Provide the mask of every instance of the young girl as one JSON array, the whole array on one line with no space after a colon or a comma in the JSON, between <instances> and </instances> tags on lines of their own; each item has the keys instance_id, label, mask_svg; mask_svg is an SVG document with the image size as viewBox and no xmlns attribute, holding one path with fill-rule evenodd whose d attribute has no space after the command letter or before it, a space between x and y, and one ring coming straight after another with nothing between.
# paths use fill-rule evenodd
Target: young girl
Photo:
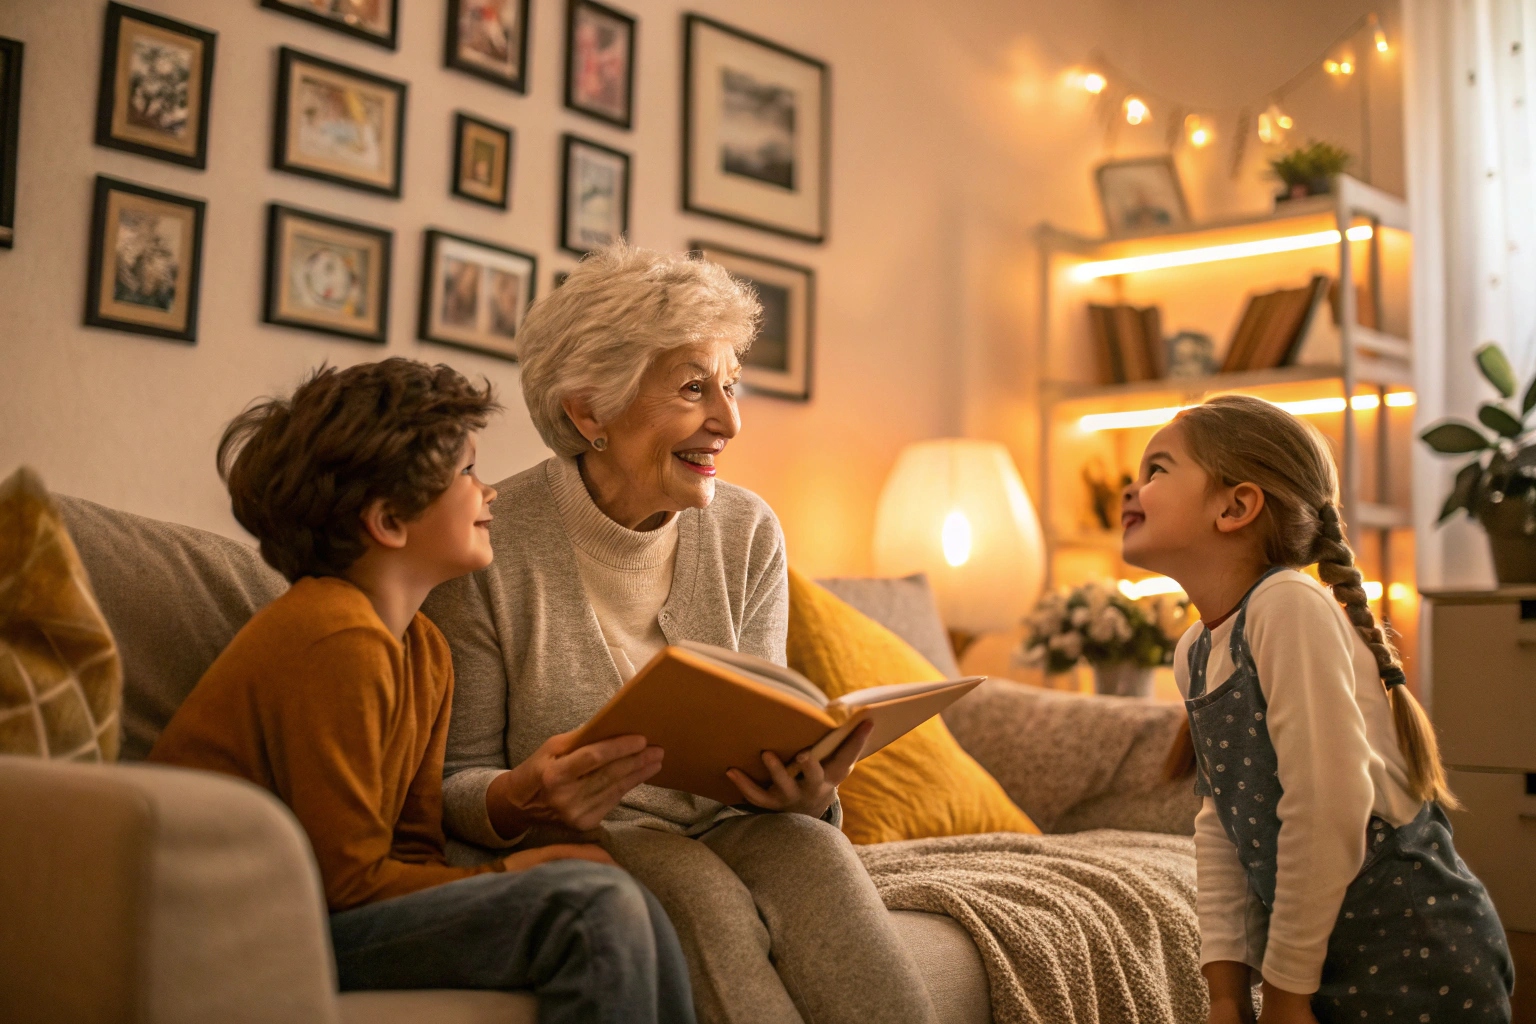
<instances>
[{"instance_id":1,"label":"young girl","mask_svg":"<svg viewBox=\"0 0 1536 1024\"><path fill-rule=\"evenodd\" d=\"M1154 436L1124 500L1124 559L1177 580L1204 617L1180 639L1174 669L1185 694L1202 805L1196 824L1202 962L1211 997L1210 1024L1251 1022L1250 970L1261 972L1265 1024L1384 1020L1413 1024L1509 1021L1513 971L1501 925L1485 890L1456 854L1443 806L1453 806L1427 716L1406 688L1398 656L1371 612L1337 506L1337 475L1326 442L1315 429L1269 403L1245 396L1223 396L1187 410ZM1315 563L1332 593L1295 569Z\"/></svg>"}]
</instances>

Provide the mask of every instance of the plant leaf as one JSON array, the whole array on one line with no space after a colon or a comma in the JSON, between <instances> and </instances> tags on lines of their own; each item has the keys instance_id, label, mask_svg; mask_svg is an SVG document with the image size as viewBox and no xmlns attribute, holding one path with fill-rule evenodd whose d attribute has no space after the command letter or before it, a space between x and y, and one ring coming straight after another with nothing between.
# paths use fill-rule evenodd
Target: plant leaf
<instances>
[{"instance_id":1,"label":"plant leaf","mask_svg":"<svg viewBox=\"0 0 1536 1024\"><path fill-rule=\"evenodd\" d=\"M1524 430L1523 424L1505 409L1492 403L1484 403L1479 409L1478 418L1481 423L1506 438L1517 438Z\"/></svg>"},{"instance_id":2,"label":"plant leaf","mask_svg":"<svg viewBox=\"0 0 1536 1024\"><path fill-rule=\"evenodd\" d=\"M1451 492L1441 510L1438 521L1443 523L1458 510L1466 509L1470 515L1475 490L1481 478L1482 467L1479 461L1474 461L1458 472Z\"/></svg>"},{"instance_id":3,"label":"plant leaf","mask_svg":"<svg viewBox=\"0 0 1536 1024\"><path fill-rule=\"evenodd\" d=\"M1420 439L1437 452L1444 454L1459 454L1485 451L1490 445L1482 433L1464 422L1448 421L1433 426L1424 432Z\"/></svg>"},{"instance_id":4,"label":"plant leaf","mask_svg":"<svg viewBox=\"0 0 1536 1024\"><path fill-rule=\"evenodd\" d=\"M1533 377L1531 382L1526 391L1522 403L1521 414L1522 418L1528 415L1534 407L1536 409L1536 377Z\"/></svg>"},{"instance_id":5,"label":"plant leaf","mask_svg":"<svg viewBox=\"0 0 1536 1024\"><path fill-rule=\"evenodd\" d=\"M1482 375L1506 398L1513 397L1517 387L1517 382L1514 372L1505 355L1496 344L1487 343L1477 349L1474 355Z\"/></svg>"}]
</instances>

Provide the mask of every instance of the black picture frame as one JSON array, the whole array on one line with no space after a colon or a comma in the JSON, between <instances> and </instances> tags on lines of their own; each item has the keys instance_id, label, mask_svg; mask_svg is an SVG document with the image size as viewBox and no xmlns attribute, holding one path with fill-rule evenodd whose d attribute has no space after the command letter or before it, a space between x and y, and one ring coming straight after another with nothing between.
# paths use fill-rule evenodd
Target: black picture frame
<instances>
[{"instance_id":1,"label":"black picture frame","mask_svg":"<svg viewBox=\"0 0 1536 1024\"><path fill-rule=\"evenodd\" d=\"M562 174L560 216L560 244L563 249L582 257L598 245L606 243L595 240L593 245L582 244L582 239L572 232L573 213L577 212L573 207L573 179L574 161L581 156L581 150L587 149L622 162L622 186L616 190L619 207L617 230L611 233L608 241L628 234L629 224L631 179L631 159L628 153L570 133L562 135Z\"/></svg>"},{"instance_id":2,"label":"black picture frame","mask_svg":"<svg viewBox=\"0 0 1536 1024\"><path fill-rule=\"evenodd\" d=\"M564 98L566 108L628 131L633 127L635 71L635 59L637 44L638 19L632 15L594 0L568 0L567 5ZM577 44L578 18L583 11L589 11L601 18L623 23L626 37L622 112L604 109L589 102L584 103L578 87Z\"/></svg>"},{"instance_id":3,"label":"black picture frame","mask_svg":"<svg viewBox=\"0 0 1536 1024\"><path fill-rule=\"evenodd\" d=\"M455 113L455 122L451 188L452 194L461 198L505 211L509 208L511 173L515 150L515 132L512 128L459 111ZM489 190L481 188L478 182L465 177L468 171L465 160L466 150L476 132L499 139L501 167L499 176L495 171L494 162L490 172L491 186ZM488 193L499 193L499 199Z\"/></svg>"},{"instance_id":4,"label":"black picture frame","mask_svg":"<svg viewBox=\"0 0 1536 1024\"><path fill-rule=\"evenodd\" d=\"M819 244L826 242L830 212L831 111L831 71L827 62L697 13L684 16L682 114L681 202L683 210L801 241ZM705 30L720 33L759 51L763 59L781 58L804 66L818 83L819 101L806 108L816 111L817 130L811 133L816 145L815 196L802 204L801 220L814 226L796 226L785 219L773 220L769 215L708 197L709 185L698 169L714 167L720 180L729 180L718 169L719 161L696 161L702 131L698 107L701 97L697 79L702 67L702 56L697 52L699 34Z\"/></svg>"},{"instance_id":5,"label":"black picture frame","mask_svg":"<svg viewBox=\"0 0 1536 1024\"><path fill-rule=\"evenodd\" d=\"M279 60L272 153L272 169L395 198L401 197L403 186L403 160L409 87L408 83L283 46L279 51ZM382 133L393 137L378 139L379 151L389 164L383 173L373 178L348 173L336 166L327 166L321 154L297 154L293 151L292 82L296 68L311 67L321 76L331 76L333 88L338 80L348 80L349 86L392 98L393 117L384 102L379 124Z\"/></svg>"},{"instance_id":6,"label":"black picture frame","mask_svg":"<svg viewBox=\"0 0 1536 1024\"><path fill-rule=\"evenodd\" d=\"M742 358L742 381L751 393L795 401L808 402L812 396L815 348L816 272L814 268L781 259L700 240L689 242L689 250L724 267L733 277L752 286L765 310L754 343ZM767 365L752 359L764 332L783 329L784 358L782 367ZM770 297L768 289L784 294ZM795 316L797 300L801 307ZM798 301L793 293L799 289Z\"/></svg>"},{"instance_id":7,"label":"black picture frame","mask_svg":"<svg viewBox=\"0 0 1536 1024\"><path fill-rule=\"evenodd\" d=\"M375 32L359 24L348 22L345 16L332 16L286 0L260 0L260 7L317 24L327 29L356 38L391 51L398 50L399 10L399 0L387 0L389 11L389 30L385 33Z\"/></svg>"},{"instance_id":8,"label":"black picture frame","mask_svg":"<svg viewBox=\"0 0 1536 1024\"><path fill-rule=\"evenodd\" d=\"M0 37L0 248L11 249L15 239L16 187L19 153L20 98L21 94L24 45L21 41Z\"/></svg>"},{"instance_id":9,"label":"black picture frame","mask_svg":"<svg viewBox=\"0 0 1536 1024\"><path fill-rule=\"evenodd\" d=\"M419 296L417 334L419 340L492 356L514 362L518 361L515 345L516 333L535 299L538 270L537 255L482 239L469 237L437 229L428 229L424 232L422 268ZM494 261L498 256L526 264L522 275L525 285L512 334L499 339L477 322L486 314L494 318L489 295L480 290L472 301L476 307L477 329L460 330L457 337L447 333L441 317L443 303L438 302L437 284L441 281L440 263L444 247L450 246L486 254ZM484 287L486 274L477 272L477 284ZM493 271L497 268L481 265L479 271Z\"/></svg>"},{"instance_id":10,"label":"black picture frame","mask_svg":"<svg viewBox=\"0 0 1536 1024\"><path fill-rule=\"evenodd\" d=\"M195 344L197 335L204 222L206 201L98 174L95 180L84 321L86 325ZM123 279L116 262L124 244L121 228L123 212L137 206L140 227L128 244L135 245L135 261L142 270L156 271L163 282L166 260L174 261L169 305L163 305L146 295L135 299L124 295ZM184 210L184 222L174 250L165 243L159 221L148 225L143 218L155 211L150 204ZM109 275L107 235L112 230L116 241L111 250L113 265ZM103 287L112 286L113 296L103 296ZM146 284L147 273L140 272L137 279ZM114 204L114 195L126 198Z\"/></svg>"},{"instance_id":11,"label":"black picture frame","mask_svg":"<svg viewBox=\"0 0 1536 1024\"><path fill-rule=\"evenodd\" d=\"M477 61L466 56L467 42L461 38L460 27L465 0L446 0L447 22L445 37L445 66L480 78L520 94L526 94L529 77L529 65L530 5L529 0L507 0L516 5L519 31L516 49L518 54L516 74L504 74L491 67L489 60Z\"/></svg>"},{"instance_id":12,"label":"black picture frame","mask_svg":"<svg viewBox=\"0 0 1536 1024\"><path fill-rule=\"evenodd\" d=\"M99 81L95 141L97 145L199 169L206 169L209 121L217 39L215 32L113 1L107 5ZM174 134L151 123L148 113L135 113L131 107L132 97L124 92L133 69L120 64L126 24L139 26L142 34L180 37L189 45L199 81L188 82L186 93L187 104L196 103L196 110L185 110L185 123L195 125L195 136L186 144L174 142Z\"/></svg>"},{"instance_id":13,"label":"black picture frame","mask_svg":"<svg viewBox=\"0 0 1536 1024\"><path fill-rule=\"evenodd\" d=\"M392 262L393 231L381 226L343 219L277 203L269 203L268 211L262 321L267 323L383 345L388 339ZM292 265L286 260L294 255L285 245L289 224L310 226L321 239L311 249L311 257L325 245L327 233L333 242L340 236L371 239L375 244L376 263L368 266L365 285L370 291L368 308L374 315L353 318L354 325L349 327L345 319L317 305L308 316L297 312L290 292L285 293L279 286L283 281L293 283Z\"/></svg>"}]
</instances>

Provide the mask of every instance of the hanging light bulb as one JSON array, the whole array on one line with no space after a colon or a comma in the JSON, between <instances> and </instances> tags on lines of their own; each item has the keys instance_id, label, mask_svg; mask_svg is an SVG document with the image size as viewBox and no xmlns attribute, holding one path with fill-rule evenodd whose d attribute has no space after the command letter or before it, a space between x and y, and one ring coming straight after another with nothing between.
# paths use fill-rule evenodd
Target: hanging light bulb
<instances>
[{"instance_id":1,"label":"hanging light bulb","mask_svg":"<svg viewBox=\"0 0 1536 1024\"><path fill-rule=\"evenodd\" d=\"M1091 94L1096 95L1101 94L1107 84L1105 76L1097 72L1088 72L1082 76L1081 83L1084 90Z\"/></svg>"},{"instance_id":2,"label":"hanging light bulb","mask_svg":"<svg viewBox=\"0 0 1536 1024\"><path fill-rule=\"evenodd\" d=\"M1385 34L1380 25L1378 16L1373 12L1369 17L1369 25L1372 30L1374 46L1378 53L1386 54L1390 49Z\"/></svg>"},{"instance_id":3,"label":"hanging light bulb","mask_svg":"<svg viewBox=\"0 0 1536 1024\"><path fill-rule=\"evenodd\" d=\"M1350 61L1347 60L1339 62L1339 73L1346 76L1351 75L1355 69L1353 65Z\"/></svg>"},{"instance_id":4,"label":"hanging light bulb","mask_svg":"<svg viewBox=\"0 0 1536 1024\"><path fill-rule=\"evenodd\" d=\"M1291 117L1284 113L1276 102L1271 102L1267 109L1258 115L1258 135L1265 144L1283 142L1286 131L1292 128L1294 123Z\"/></svg>"},{"instance_id":5,"label":"hanging light bulb","mask_svg":"<svg viewBox=\"0 0 1536 1024\"><path fill-rule=\"evenodd\" d=\"M1268 111L1259 113L1257 120L1257 133L1261 141L1266 144L1276 141L1276 127Z\"/></svg>"},{"instance_id":6,"label":"hanging light bulb","mask_svg":"<svg viewBox=\"0 0 1536 1024\"><path fill-rule=\"evenodd\" d=\"M1291 129L1294 123L1292 118L1282 112L1277 115L1275 121L1277 127L1283 131Z\"/></svg>"},{"instance_id":7,"label":"hanging light bulb","mask_svg":"<svg viewBox=\"0 0 1536 1024\"><path fill-rule=\"evenodd\" d=\"M1340 73L1340 62L1330 59L1324 61L1324 71L1331 75L1336 75Z\"/></svg>"},{"instance_id":8,"label":"hanging light bulb","mask_svg":"<svg viewBox=\"0 0 1536 1024\"><path fill-rule=\"evenodd\" d=\"M1132 96L1126 99L1124 105L1125 116L1128 123L1132 125L1139 125L1150 118L1150 111L1146 104L1139 98Z\"/></svg>"},{"instance_id":9,"label":"hanging light bulb","mask_svg":"<svg viewBox=\"0 0 1536 1024\"><path fill-rule=\"evenodd\" d=\"M1190 114L1185 119L1185 127L1190 144L1196 148L1205 148L1214 138L1214 132L1202 123L1198 115Z\"/></svg>"}]
</instances>

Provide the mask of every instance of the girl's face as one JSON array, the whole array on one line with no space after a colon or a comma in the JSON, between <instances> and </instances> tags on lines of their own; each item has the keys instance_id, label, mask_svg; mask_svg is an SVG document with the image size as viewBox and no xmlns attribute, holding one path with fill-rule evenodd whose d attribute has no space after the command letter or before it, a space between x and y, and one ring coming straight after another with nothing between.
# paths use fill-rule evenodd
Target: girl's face
<instances>
[{"instance_id":1,"label":"girl's face","mask_svg":"<svg viewBox=\"0 0 1536 1024\"><path fill-rule=\"evenodd\" d=\"M1137 479L1126 489L1122 506L1123 556L1126 561L1147 570L1175 577L1189 557L1208 547L1217 532L1214 524L1223 512L1224 498L1220 488L1213 488L1210 476L1193 460L1184 442L1182 427L1175 421L1156 433L1145 449Z\"/></svg>"}]
</instances>

